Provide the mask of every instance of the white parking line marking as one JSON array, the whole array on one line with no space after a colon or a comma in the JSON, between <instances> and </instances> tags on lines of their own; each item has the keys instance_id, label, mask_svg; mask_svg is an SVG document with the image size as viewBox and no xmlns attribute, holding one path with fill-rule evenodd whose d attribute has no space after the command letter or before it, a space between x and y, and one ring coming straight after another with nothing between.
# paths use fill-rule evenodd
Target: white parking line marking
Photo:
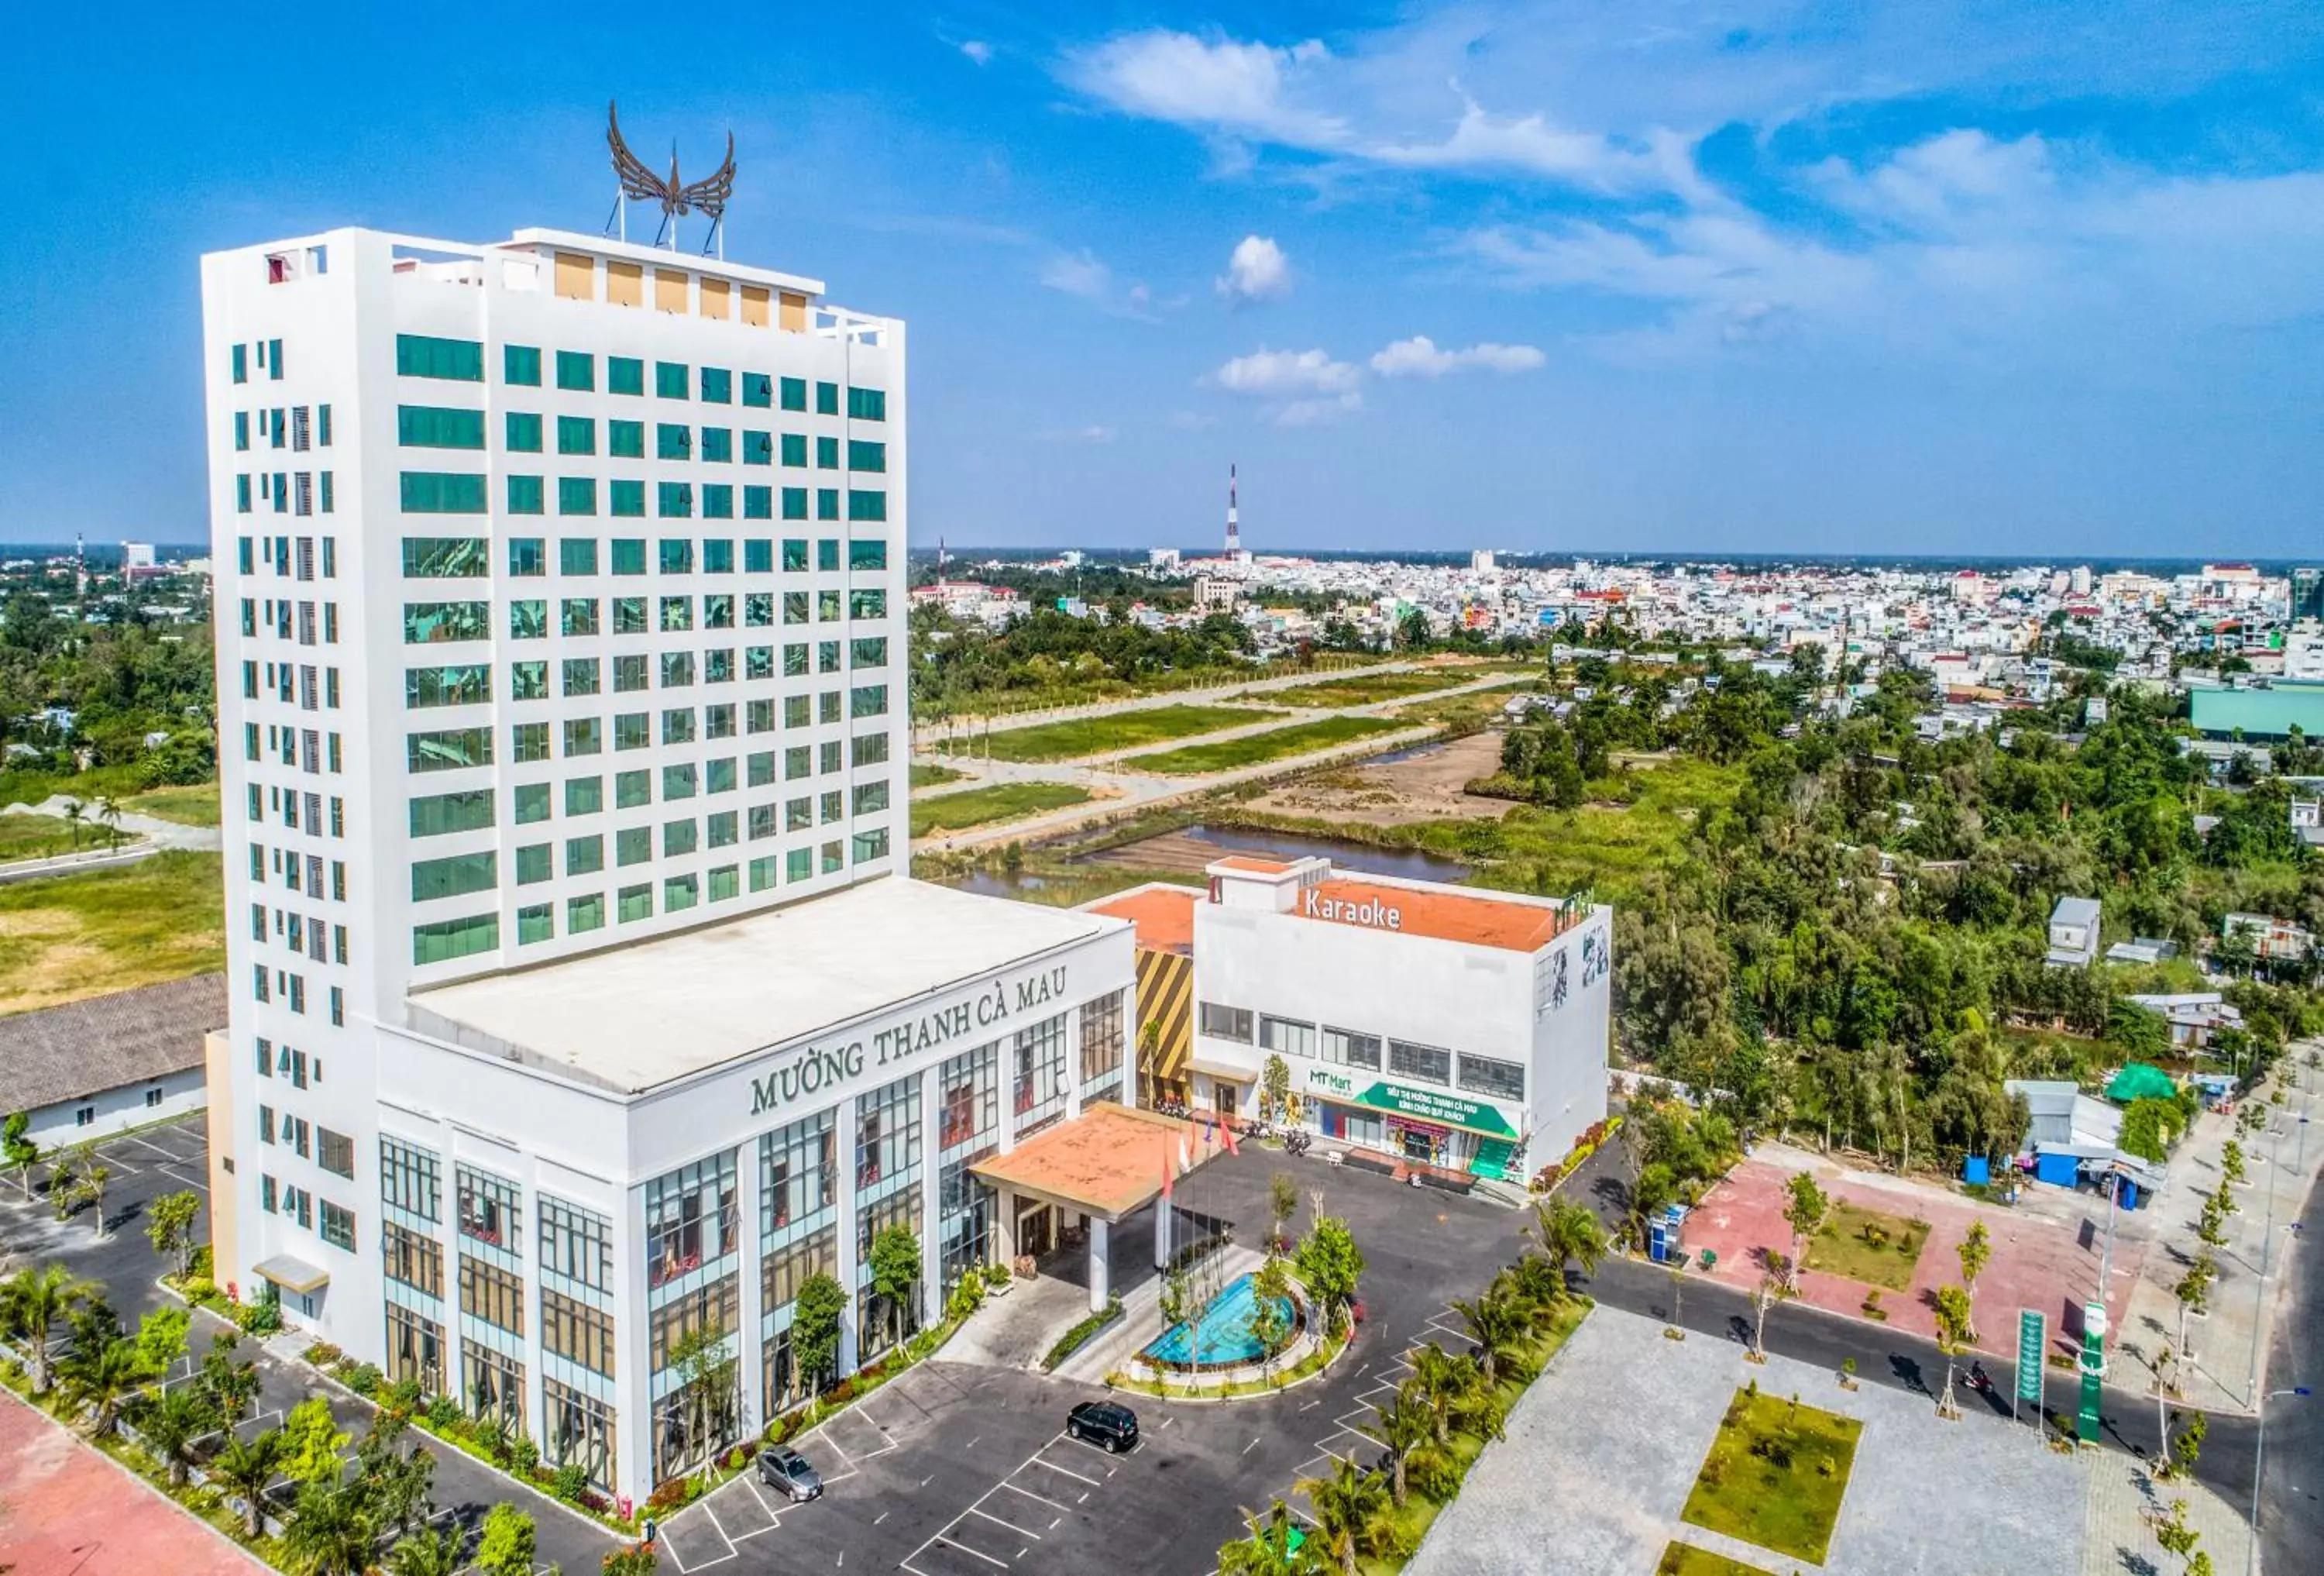
<instances>
[{"instance_id":1,"label":"white parking line marking","mask_svg":"<svg viewBox=\"0 0 2324 1576\"><path fill-rule=\"evenodd\" d=\"M1241 1453L1246 1455L1258 1447L1261 1442L1259 1438L1255 1438L1246 1446Z\"/></svg>"},{"instance_id":2,"label":"white parking line marking","mask_svg":"<svg viewBox=\"0 0 2324 1576\"><path fill-rule=\"evenodd\" d=\"M883 1510L875 1519L874 1523L875 1526L884 1522L891 1512Z\"/></svg>"},{"instance_id":3,"label":"white parking line marking","mask_svg":"<svg viewBox=\"0 0 2324 1576\"><path fill-rule=\"evenodd\" d=\"M1012 1481L1005 1481L999 1486L1062 1511L1071 1508L1059 1502L1024 1488Z\"/></svg>"},{"instance_id":4,"label":"white parking line marking","mask_svg":"<svg viewBox=\"0 0 2324 1576\"><path fill-rule=\"evenodd\" d=\"M991 1556L947 1536L937 1535L930 1543L941 1543L974 1557L999 1569L1005 1570L1009 1568L1007 1562Z\"/></svg>"},{"instance_id":5,"label":"white parking line marking","mask_svg":"<svg viewBox=\"0 0 2324 1576\"><path fill-rule=\"evenodd\" d=\"M972 1506L965 1514L977 1516L1025 1535L1038 1541L1041 1535L983 1510L978 1506Z\"/></svg>"},{"instance_id":6,"label":"white parking line marking","mask_svg":"<svg viewBox=\"0 0 2324 1576\"><path fill-rule=\"evenodd\" d=\"M1089 1485L1093 1488L1099 1485L1099 1479L1092 1479L1065 1468L1046 1461L1037 1453L1027 1461L1026 1465L1039 1465Z\"/></svg>"}]
</instances>

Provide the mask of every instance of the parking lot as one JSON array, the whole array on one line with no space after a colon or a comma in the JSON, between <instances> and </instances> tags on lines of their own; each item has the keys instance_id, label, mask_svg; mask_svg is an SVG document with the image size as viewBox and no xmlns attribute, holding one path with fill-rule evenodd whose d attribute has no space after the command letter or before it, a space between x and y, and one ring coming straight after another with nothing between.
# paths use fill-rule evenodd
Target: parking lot
<instances>
[{"instance_id":1,"label":"parking lot","mask_svg":"<svg viewBox=\"0 0 2324 1576\"><path fill-rule=\"evenodd\" d=\"M1333 1457L1373 1457L1380 1448L1360 1433L1409 1371L1408 1350L1431 1339L1456 1348L1463 1340L1447 1301L1473 1295L1518 1251L1526 1214L1253 1149L1205 1168L1206 1209L1237 1221L1242 1241L1263 1236L1268 1175L1289 1169L1305 1196L1320 1187L1327 1212L1346 1216L1369 1260L1361 1291L1368 1315L1352 1349L1323 1378L1264 1399L1196 1405L1118 1395L1139 1414L1141 1443L1120 1457L1065 1436L1065 1416L1073 1405L1110 1393L1038 1374L936 1360L912 1369L796 1443L826 1479L822 1498L796 1507L745 1474L671 1519L660 1535L666 1565L682 1573L865 1569L921 1576L1000 1576L1090 1571L1208 1576L1221 1544L1242 1533L1241 1513L1284 1496L1296 1506L1296 1481L1329 1471Z\"/></svg>"},{"instance_id":2,"label":"parking lot","mask_svg":"<svg viewBox=\"0 0 2324 1576\"><path fill-rule=\"evenodd\" d=\"M25 1201L14 1171L0 1176L0 1249L21 1262L65 1261L76 1274L106 1283L117 1310L129 1319L161 1303L164 1295L152 1282L161 1268L144 1235L144 1213L152 1198L189 1189L208 1197L208 1157L204 1117L198 1114L107 1139L95 1146L96 1159L109 1172L103 1204L106 1237L99 1240L95 1210L84 1209L66 1221L56 1221L42 1192L55 1165L53 1151L32 1168L32 1201Z\"/></svg>"}]
</instances>

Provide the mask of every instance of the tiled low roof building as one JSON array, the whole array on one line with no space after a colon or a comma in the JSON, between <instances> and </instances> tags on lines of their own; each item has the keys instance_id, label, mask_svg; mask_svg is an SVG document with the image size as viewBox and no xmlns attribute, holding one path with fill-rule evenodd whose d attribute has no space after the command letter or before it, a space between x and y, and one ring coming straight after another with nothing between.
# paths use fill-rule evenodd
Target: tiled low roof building
<instances>
[{"instance_id":1,"label":"tiled low roof building","mask_svg":"<svg viewBox=\"0 0 2324 1576\"><path fill-rule=\"evenodd\" d=\"M224 973L211 972L0 1018L0 1106L29 1114L31 1137L46 1147L85 1140L199 1108L203 1102L204 1035L227 1019Z\"/></svg>"}]
</instances>

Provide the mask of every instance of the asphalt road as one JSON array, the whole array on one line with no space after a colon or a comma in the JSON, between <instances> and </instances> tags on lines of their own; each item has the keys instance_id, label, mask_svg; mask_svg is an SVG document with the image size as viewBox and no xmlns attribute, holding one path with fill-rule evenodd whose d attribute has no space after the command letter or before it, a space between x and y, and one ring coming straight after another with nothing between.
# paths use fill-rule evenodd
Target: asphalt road
<instances>
[{"instance_id":1,"label":"asphalt road","mask_svg":"<svg viewBox=\"0 0 2324 1576\"><path fill-rule=\"evenodd\" d=\"M2267 1392L2310 1386L2319 1393L2311 1397L2280 1396L2269 1406L2259 1523L2261 1560L2269 1572L2286 1572L2314 1569L2324 1558L2324 1189L2311 1189L2287 1264L2292 1278L2274 1328L2265 1376ZM2246 1461L2241 1485L2230 1497L2239 1505L2246 1505L2250 1485ZM2220 1437L2220 1420L2215 1420L2209 1439Z\"/></svg>"}]
</instances>

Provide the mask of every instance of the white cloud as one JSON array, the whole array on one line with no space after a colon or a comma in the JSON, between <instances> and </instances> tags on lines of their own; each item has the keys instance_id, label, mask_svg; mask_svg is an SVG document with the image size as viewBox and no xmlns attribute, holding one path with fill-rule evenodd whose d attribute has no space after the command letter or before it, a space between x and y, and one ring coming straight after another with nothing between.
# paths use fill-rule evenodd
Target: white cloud
<instances>
[{"instance_id":1,"label":"white cloud","mask_svg":"<svg viewBox=\"0 0 2324 1576\"><path fill-rule=\"evenodd\" d=\"M1261 350L1226 362L1213 376L1216 384L1231 392L1262 398L1279 398L1298 395L1352 395L1360 381L1361 371L1353 364L1333 360L1321 348L1299 352Z\"/></svg>"},{"instance_id":2,"label":"white cloud","mask_svg":"<svg viewBox=\"0 0 2324 1576\"><path fill-rule=\"evenodd\" d=\"M1310 398L1292 401L1277 410L1272 419L1279 426L1296 428L1327 425L1363 408L1360 392L1351 391L1331 398Z\"/></svg>"},{"instance_id":3,"label":"white cloud","mask_svg":"<svg viewBox=\"0 0 2324 1576\"><path fill-rule=\"evenodd\" d=\"M980 67L987 65L993 57L994 51L991 43L979 40L969 40L958 44L960 52Z\"/></svg>"},{"instance_id":4,"label":"white cloud","mask_svg":"<svg viewBox=\"0 0 2324 1576\"><path fill-rule=\"evenodd\" d=\"M1284 47L1205 38L1159 29L1120 36L1069 57L1067 73L1084 91L1127 112L1174 123L1197 124L1309 146L1335 146L1348 139L1347 128L1337 116L1305 108L1296 100L1308 70L1329 59L1329 51L1317 41Z\"/></svg>"},{"instance_id":5,"label":"white cloud","mask_svg":"<svg viewBox=\"0 0 2324 1576\"><path fill-rule=\"evenodd\" d=\"M1092 425L1080 429L1076 436L1080 441L1094 444L1105 444L1112 442L1117 435L1113 428L1102 425Z\"/></svg>"},{"instance_id":6,"label":"white cloud","mask_svg":"<svg viewBox=\"0 0 2324 1576\"><path fill-rule=\"evenodd\" d=\"M1059 253L1044 263L1039 272L1039 281L1044 287L1090 300L1103 300L1111 284L1111 271L1086 248L1075 253Z\"/></svg>"},{"instance_id":7,"label":"white cloud","mask_svg":"<svg viewBox=\"0 0 2324 1576\"><path fill-rule=\"evenodd\" d=\"M1545 364L1545 354L1536 346L1481 342L1462 349L1443 349L1425 336L1394 342L1370 358L1370 369L1384 378L1413 376L1434 378L1462 370L1480 369L1507 373L1535 370Z\"/></svg>"},{"instance_id":8,"label":"white cloud","mask_svg":"<svg viewBox=\"0 0 2324 1576\"><path fill-rule=\"evenodd\" d=\"M1232 249L1226 273L1214 281L1214 288L1221 296L1238 304L1278 298L1289 293L1292 281L1287 256L1272 238L1252 235L1247 235Z\"/></svg>"}]
</instances>

